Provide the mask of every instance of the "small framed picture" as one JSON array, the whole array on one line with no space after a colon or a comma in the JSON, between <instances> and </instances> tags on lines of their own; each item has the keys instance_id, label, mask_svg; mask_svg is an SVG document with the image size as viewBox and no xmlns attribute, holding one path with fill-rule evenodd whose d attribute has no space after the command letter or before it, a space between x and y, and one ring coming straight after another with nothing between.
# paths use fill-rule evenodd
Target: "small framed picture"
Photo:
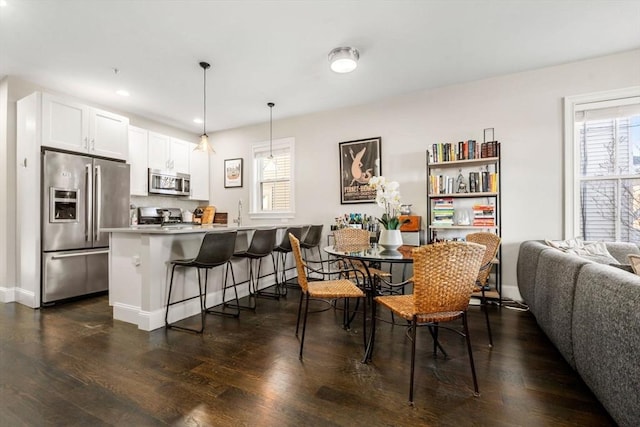
<instances>
[{"instance_id":1,"label":"small framed picture","mask_svg":"<svg viewBox=\"0 0 640 427\"><path fill-rule=\"evenodd\" d=\"M224 159L224 188L234 188L243 186L243 158L238 158L236 159Z\"/></svg>"},{"instance_id":2,"label":"small framed picture","mask_svg":"<svg viewBox=\"0 0 640 427\"><path fill-rule=\"evenodd\" d=\"M374 176L381 176L380 158L381 154L381 137L375 137L366 139L342 142L339 143L340 165L340 171L341 177L340 182L341 204L362 203L375 203L376 192L369 184L369 180Z\"/></svg>"}]
</instances>

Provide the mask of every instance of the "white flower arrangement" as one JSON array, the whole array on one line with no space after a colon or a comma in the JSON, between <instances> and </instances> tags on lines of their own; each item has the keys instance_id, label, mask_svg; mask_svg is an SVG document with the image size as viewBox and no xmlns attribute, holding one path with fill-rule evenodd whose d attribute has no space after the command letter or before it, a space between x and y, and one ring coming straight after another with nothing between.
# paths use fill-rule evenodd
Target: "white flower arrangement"
<instances>
[{"instance_id":1,"label":"white flower arrangement","mask_svg":"<svg viewBox=\"0 0 640 427\"><path fill-rule=\"evenodd\" d=\"M373 176L369 181L369 185L376 190L376 203L381 207L385 209L385 213L378 220L386 230L397 230L403 222L400 221L398 216L401 196L399 190L399 183L395 181L387 182L385 176Z\"/></svg>"}]
</instances>

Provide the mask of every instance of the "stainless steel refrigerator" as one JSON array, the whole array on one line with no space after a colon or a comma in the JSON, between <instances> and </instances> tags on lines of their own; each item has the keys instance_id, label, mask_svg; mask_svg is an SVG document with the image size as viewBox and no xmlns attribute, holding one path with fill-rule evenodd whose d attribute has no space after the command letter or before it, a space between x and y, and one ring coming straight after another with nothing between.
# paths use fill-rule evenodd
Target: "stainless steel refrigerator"
<instances>
[{"instance_id":1,"label":"stainless steel refrigerator","mask_svg":"<svg viewBox=\"0 0 640 427\"><path fill-rule=\"evenodd\" d=\"M55 151L43 150L42 155L42 261L41 297L42 305L69 298L108 290L108 258L109 234L100 232L100 228L115 227L125 227L129 226L130 180L129 167L126 163Z\"/></svg>"}]
</instances>

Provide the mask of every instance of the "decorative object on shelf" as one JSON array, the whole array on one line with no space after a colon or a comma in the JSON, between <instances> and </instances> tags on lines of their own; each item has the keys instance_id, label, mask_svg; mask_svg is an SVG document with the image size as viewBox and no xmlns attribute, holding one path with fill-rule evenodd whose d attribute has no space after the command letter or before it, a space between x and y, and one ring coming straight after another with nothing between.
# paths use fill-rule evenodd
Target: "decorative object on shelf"
<instances>
[{"instance_id":1,"label":"decorative object on shelf","mask_svg":"<svg viewBox=\"0 0 640 427\"><path fill-rule=\"evenodd\" d=\"M469 213L466 209L456 209L455 212L455 221L456 225L463 226L467 226L471 224Z\"/></svg>"},{"instance_id":2,"label":"decorative object on shelf","mask_svg":"<svg viewBox=\"0 0 640 427\"><path fill-rule=\"evenodd\" d=\"M206 71L210 68L210 64L206 62L200 62L199 64L201 68L203 68L204 77L203 78L203 123L203 133L200 138L200 142L195 147L194 151L198 151L211 153L215 152L212 147L209 143L208 139L208 135L206 133Z\"/></svg>"},{"instance_id":3,"label":"decorative object on shelf","mask_svg":"<svg viewBox=\"0 0 640 427\"><path fill-rule=\"evenodd\" d=\"M273 128L272 116L273 108L275 105L272 101L267 104L270 109L270 119L269 123L270 123L269 151L269 155L266 160L264 164L264 171L274 172L277 168L276 163L273 156L272 147L272 126Z\"/></svg>"},{"instance_id":4,"label":"decorative object on shelf","mask_svg":"<svg viewBox=\"0 0 640 427\"><path fill-rule=\"evenodd\" d=\"M376 191L369 183L372 178L381 174L380 158L381 146L381 137L343 142L339 143L340 166L341 180L341 204L362 203L371 203L375 201L376 197Z\"/></svg>"},{"instance_id":5,"label":"decorative object on shelf","mask_svg":"<svg viewBox=\"0 0 640 427\"><path fill-rule=\"evenodd\" d=\"M340 47L332 49L328 56L328 59L332 70L337 73L348 73L353 71L356 69L359 58L359 52L356 48L350 47Z\"/></svg>"},{"instance_id":6,"label":"decorative object on shelf","mask_svg":"<svg viewBox=\"0 0 640 427\"><path fill-rule=\"evenodd\" d=\"M411 213L411 208L412 204L401 204L399 208L399 213L402 215L410 215Z\"/></svg>"},{"instance_id":7,"label":"decorative object on shelf","mask_svg":"<svg viewBox=\"0 0 640 427\"><path fill-rule=\"evenodd\" d=\"M236 159L225 159L224 164L224 171L225 175L224 180L224 188L234 188L243 186L243 158L238 158Z\"/></svg>"},{"instance_id":8,"label":"decorative object on shelf","mask_svg":"<svg viewBox=\"0 0 640 427\"><path fill-rule=\"evenodd\" d=\"M457 188L456 193L467 193L467 185L465 181L465 179L462 173L462 169L459 169L459 173L456 181L457 183Z\"/></svg>"}]
</instances>

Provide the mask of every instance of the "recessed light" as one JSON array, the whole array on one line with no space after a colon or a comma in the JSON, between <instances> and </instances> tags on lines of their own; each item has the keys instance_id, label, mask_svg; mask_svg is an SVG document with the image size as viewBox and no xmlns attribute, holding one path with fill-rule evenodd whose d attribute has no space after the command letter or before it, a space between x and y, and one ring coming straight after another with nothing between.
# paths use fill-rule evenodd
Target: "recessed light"
<instances>
[{"instance_id":1,"label":"recessed light","mask_svg":"<svg viewBox=\"0 0 640 427\"><path fill-rule=\"evenodd\" d=\"M193 121L194 123L201 124L203 123L203 119L199 118L194 118Z\"/></svg>"},{"instance_id":2,"label":"recessed light","mask_svg":"<svg viewBox=\"0 0 640 427\"><path fill-rule=\"evenodd\" d=\"M130 93L126 90L122 89L120 89L116 91L116 94L120 96L126 97L130 96Z\"/></svg>"},{"instance_id":3,"label":"recessed light","mask_svg":"<svg viewBox=\"0 0 640 427\"><path fill-rule=\"evenodd\" d=\"M348 73L353 71L357 66L359 58L359 53L356 48L348 47L340 47L332 50L328 56L331 67L332 70L337 73Z\"/></svg>"}]
</instances>

